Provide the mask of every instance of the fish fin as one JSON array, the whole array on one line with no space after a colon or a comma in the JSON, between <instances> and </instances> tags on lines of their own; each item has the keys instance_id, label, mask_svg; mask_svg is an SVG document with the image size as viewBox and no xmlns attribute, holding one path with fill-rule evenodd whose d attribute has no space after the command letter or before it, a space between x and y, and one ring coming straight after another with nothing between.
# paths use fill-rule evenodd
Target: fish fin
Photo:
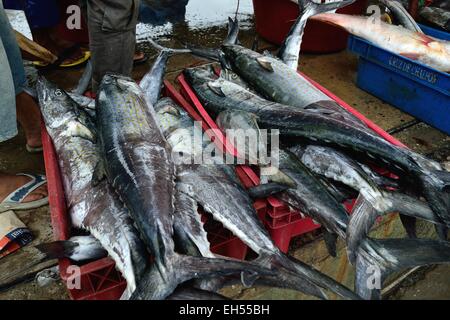
<instances>
[{"instance_id":1,"label":"fish fin","mask_svg":"<svg viewBox=\"0 0 450 320\"><path fill-rule=\"evenodd\" d=\"M350 263L354 264L356 259L356 253L360 244L367 236L378 217L391 212L398 212L409 217L423 219L435 224L443 224L440 220L427 204L413 197L400 193L383 191L383 196L384 210L376 210L370 201L361 193L358 197L353 208L347 230L346 243L348 256ZM407 232L412 233L411 226L407 225L412 221L408 221L404 225Z\"/></svg>"},{"instance_id":2,"label":"fish fin","mask_svg":"<svg viewBox=\"0 0 450 320\"><path fill-rule=\"evenodd\" d=\"M207 84L210 90L215 93L215 94L219 96L224 97L226 96L222 90L221 85L211 81L207 83Z\"/></svg>"},{"instance_id":3,"label":"fish fin","mask_svg":"<svg viewBox=\"0 0 450 320\"><path fill-rule=\"evenodd\" d=\"M141 299L145 300L152 299L164 299L172 293L178 285L189 280L214 276L225 276L234 274L247 273L265 275L271 275L276 272L250 262L227 259L212 258L196 257L181 255L174 253L170 260L171 264L168 266L172 271L169 275L166 273L162 273L156 268L152 268L140 282L137 288L130 299Z\"/></svg>"},{"instance_id":4,"label":"fish fin","mask_svg":"<svg viewBox=\"0 0 450 320\"><path fill-rule=\"evenodd\" d=\"M421 56L420 54L414 53L400 53L400 55L410 59L413 60L418 60Z\"/></svg>"},{"instance_id":5,"label":"fish fin","mask_svg":"<svg viewBox=\"0 0 450 320\"><path fill-rule=\"evenodd\" d=\"M79 246L77 243L68 240L66 241L57 241L46 243L42 243L35 246L39 251L45 255L47 259L53 259L70 258L73 254L76 247Z\"/></svg>"},{"instance_id":6,"label":"fish fin","mask_svg":"<svg viewBox=\"0 0 450 320\"><path fill-rule=\"evenodd\" d=\"M417 238L416 227L417 219L414 217L409 216L401 214L399 214L399 217L402 224L409 238Z\"/></svg>"},{"instance_id":7,"label":"fish fin","mask_svg":"<svg viewBox=\"0 0 450 320\"><path fill-rule=\"evenodd\" d=\"M73 137L78 137L83 138L90 141L94 143L96 142L96 134L83 124L77 121L71 121L68 125L68 134Z\"/></svg>"},{"instance_id":8,"label":"fish fin","mask_svg":"<svg viewBox=\"0 0 450 320\"><path fill-rule=\"evenodd\" d=\"M329 230L324 229L323 232L323 238L325 242L327 249L328 253L333 257L336 257L337 255L336 247L337 243L337 234L327 231Z\"/></svg>"},{"instance_id":9,"label":"fish fin","mask_svg":"<svg viewBox=\"0 0 450 320\"><path fill-rule=\"evenodd\" d=\"M381 298L381 290L383 282L391 273L397 272L409 268L435 264L450 263L450 242L444 241L425 239L373 239L367 238L361 245L358 251L356 262L356 269L355 292L364 299L377 299Z\"/></svg>"},{"instance_id":10,"label":"fish fin","mask_svg":"<svg viewBox=\"0 0 450 320\"><path fill-rule=\"evenodd\" d=\"M274 70L272 65L270 61L265 57L260 57L256 59L256 60L261 67L267 71L272 72L274 72Z\"/></svg>"},{"instance_id":11,"label":"fish fin","mask_svg":"<svg viewBox=\"0 0 450 320\"><path fill-rule=\"evenodd\" d=\"M239 23L239 19L238 21L237 16L234 20L230 17L228 17L228 33L226 38L223 43L224 45L228 45L237 44L238 40L239 28L240 28Z\"/></svg>"},{"instance_id":12,"label":"fish fin","mask_svg":"<svg viewBox=\"0 0 450 320\"><path fill-rule=\"evenodd\" d=\"M291 186L278 183L271 182L271 183L262 184L252 187L250 187L247 191L250 197L254 199L266 198L270 196L284 191L290 188L290 187Z\"/></svg>"}]
</instances>

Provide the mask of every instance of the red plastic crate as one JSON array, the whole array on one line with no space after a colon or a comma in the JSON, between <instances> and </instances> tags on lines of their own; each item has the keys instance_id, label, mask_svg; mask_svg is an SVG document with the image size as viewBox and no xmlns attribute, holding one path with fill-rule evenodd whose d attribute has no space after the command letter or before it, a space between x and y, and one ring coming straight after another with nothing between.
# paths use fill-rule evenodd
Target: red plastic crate
<instances>
[{"instance_id":1,"label":"red plastic crate","mask_svg":"<svg viewBox=\"0 0 450 320\"><path fill-rule=\"evenodd\" d=\"M291 27L299 15L298 5L289 0L253 0L256 29L257 33L270 42L280 45L286 37ZM340 51L345 49L347 44L348 36L347 32L334 26L319 21L309 20L306 26L303 40L301 48L302 52L325 53ZM359 0L354 3L337 11L338 13L351 14L362 14L367 5L368 0Z\"/></svg>"},{"instance_id":2,"label":"red plastic crate","mask_svg":"<svg viewBox=\"0 0 450 320\"><path fill-rule=\"evenodd\" d=\"M262 220L274 242L283 252L287 252L292 238L312 231L320 228L320 225L315 223L311 218L303 217L298 211L292 210L284 203L274 197L268 197L265 201L261 199L255 205L259 206L258 215ZM197 121L202 121L202 125L205 130L210 129L214 130L215 142L219 147L236 156L236 150L229 143L225 143L226 138L204 108L191 87L186 81L182 73L176 78L181 87L180 91L182 96L178 101L181 106ZM300 73L316 87L327 95L362 121L370 128L382 137L394 145L403 146L403 144L383 130L360 113L323 87L305 75ZM236 171L238 176L245 187L251 187L260 183L258 175L249 166L238 166ZM343 204L349 213L354 205L355 199L350 199ZM395 177L387 171L380 171L380 173Z\"/></svg>"}]
</instances>

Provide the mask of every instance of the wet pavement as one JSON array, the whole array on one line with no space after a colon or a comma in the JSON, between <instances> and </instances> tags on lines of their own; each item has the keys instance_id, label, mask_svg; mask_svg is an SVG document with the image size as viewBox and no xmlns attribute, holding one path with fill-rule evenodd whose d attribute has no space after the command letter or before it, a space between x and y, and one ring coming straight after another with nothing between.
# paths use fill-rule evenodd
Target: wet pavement
<instances>
[{"instance_id":1,"label":"wet pavement","mask_svg":"<svg viewBox=\"0 0 450 320\"><path fill-rule=\"evenodd\" d=\"M396 109L356 87L357 57L345 51L337 53L321 55L302 54L299 69L341 98L385 130L389 130L412 120L411 116ZM231 15L235 13L237 1L230 1L226 8L220 7L222 0L208 0L209 11L203 11L203 0L191 0L186 8L186 20L179 22L170 22L154 27L141 25L138 29L139 45L151 58L146 64L136 67L133 73L134 79L140 79L150 67L156 55L155 51L144 41L146 37L157 32L161 35L160 42L168 46L182 46L181 39L185 42L211 47L219 46L226 34L226 16L223 10ZM338 258L332 258L328 255L322 241L309 235L298 239L291 243L290 253L303 261L312 265L350 287L353 287L353 267L347 263L343 243L338 243ZM411 276L387 297L394 299L450 299L450 266L439 266L421 271L418 276ZM398 139L416 151L429 155L440 161L450 161L450 136L421 123L393 135ZM0 145L0 170L12 172L44 172L42 157L38 155L29 155L25 150L25 141L22 133L18 137ZM0 299L67 299L68 297L61 282L54 283L48 287L41 288L34 282L29 282L0 293ZM224 290L225 295L240 299L310 299L310 297L288 290L275 289L262 287L247 289L237 286ZM51 230L48 207L35 211L21 213L21 218L29 225L36 237L35 243L47 241L51 238ZM251 15L251 0L240 1L240 18L244 21L240 39L243 45L250 48L256 36ZM184 67L207 62L186 54L174 56L169 62L166 78L172 82ZM84 69L56 70L46 75L67 90L74 87ZM403 237L404 233L400 228L396 216L391 216L389 222L379 226L379 233L396 237ZM259 40L259 49L277 49L270 44ZM429 225L424 224L421 228L422 234L431 234ZM20 259L13 255L2 260ZM39 221L31 218L43 216Z\"/></svg>"}]
</instances>

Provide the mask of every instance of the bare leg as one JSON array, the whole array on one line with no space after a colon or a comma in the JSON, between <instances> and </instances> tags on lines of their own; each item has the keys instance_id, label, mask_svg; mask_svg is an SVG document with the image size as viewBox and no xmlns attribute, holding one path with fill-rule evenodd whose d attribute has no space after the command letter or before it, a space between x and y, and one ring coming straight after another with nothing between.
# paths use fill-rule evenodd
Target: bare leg
<instances>
[{"instance_id":1,"label":"bare leg","mask_svg":"<svg viewBox=\"0 0 450 320\"><path fill-rule=\"evenodd\" d=\"M24 185L32 179L26 176L18 176L4 173L0 173L0 202L4 200L9 194L20 187ZM23 202L30 202L38 200L45 198L48 194L46 185L43 185L34 191L23 200Z\"/></svg>"},{"instance_id":2,"label":"bare leg","mask_svg":"<svg viewBox=\"0 0 450 320\"><path fill-rule=\"evenodd\" d=\"M35 101L31 96L24 92L22 92L16 96L16 103L17 119L24 130L27 142L30 147L38 147L42 146L40 124L40 113L39 108Z\"/></svg>"}]
</instances>

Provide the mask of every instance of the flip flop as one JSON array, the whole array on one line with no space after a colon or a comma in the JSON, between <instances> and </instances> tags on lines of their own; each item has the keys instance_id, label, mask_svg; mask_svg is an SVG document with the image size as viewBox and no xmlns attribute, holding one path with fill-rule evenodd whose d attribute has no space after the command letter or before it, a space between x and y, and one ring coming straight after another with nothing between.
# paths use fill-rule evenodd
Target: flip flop
<instances>
[{"instance_id":1,"label":"flip flop","mask_svg":"<svg viewBox=\"0 0 450 320\"><path fill-rule=\"evenodd\" d=\"M43 151L43 147L42 146L36 147L32 147L27 144L26 143L26 148L27 152L32 153L30 154L34 154L41 153Z\"/></svg>"},{"instance_id":2,"label":"flip flop","mask_svg":"<svg viewBox=\"0 0 450 320\"><path fill-rule=\"evenodd\" d=\"M30 194L38 188L43 185L47 183L46 177L42 175L36 175L30 174L20 173L16 175L18 175L30 177L32 180L17 189L8 195L0 204L0 213L10 210L26 210L38 208L48 204L48 197L43 198L38 200L23 203L22 201Z\"/></svg>"},{"instance_id":3,"label":"flip flop","mask_svg":"<svg viewBox=\"0 0 450 320\"><path fill-rule=\"evenodd\" d=\"M78 59L72 62L68 63L63 63L58 65L57 67L66 68L73 67L81 65L91 58L91 52L89 51L84 51L82 56ZM45 67L49 66L49 64L41 61L33 61L33 65L37 67Z\"/></svg>"}]
</instances>

